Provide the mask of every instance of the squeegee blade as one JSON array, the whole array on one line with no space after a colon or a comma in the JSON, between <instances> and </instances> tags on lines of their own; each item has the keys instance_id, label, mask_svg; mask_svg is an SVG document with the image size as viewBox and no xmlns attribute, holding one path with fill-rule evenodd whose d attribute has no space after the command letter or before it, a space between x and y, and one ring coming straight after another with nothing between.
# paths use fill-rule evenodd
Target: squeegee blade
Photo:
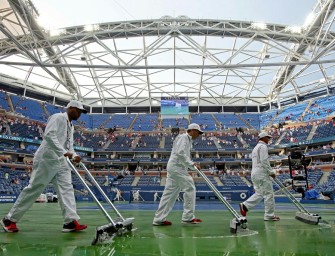
<instances>
[{"instance_id":1,"label":"squeegee blade","mask_svg":"<svg viewBox=\"0 0 335 256\"><path fill-rule=\"evenodd\" d=\"M315 214L309 214L301 212L297 212L295 218L298 220L308 224L317 225L319 222L321 218L319 215Z\"/></svg>"}]
</instances>

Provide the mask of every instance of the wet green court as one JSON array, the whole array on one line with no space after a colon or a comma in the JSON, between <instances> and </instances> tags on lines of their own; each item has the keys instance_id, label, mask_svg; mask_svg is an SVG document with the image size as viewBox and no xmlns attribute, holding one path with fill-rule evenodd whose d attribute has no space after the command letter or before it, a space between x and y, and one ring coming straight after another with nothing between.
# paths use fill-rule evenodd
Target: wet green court
<instances>
[{"instance_id":1,"label":"wet green court","mask_svg":"<svg viewBox=\"0 0 335 256\"><path fill-rule=\"evenodd\" d=\"M35 204L18 225L20 232L13 234L0 232L0 255L14 256L19 255L59 255L70 256L107 255L111 256L120 255L183 255L187 256L198 255L214 256L219 255L268 255L272 256L283 255L287 256L310 255L335 255L335 231L334 216L335 210L334 205L312 205L313 212L317 211L328 224L309 225L294 219L295 209L289 204L277 205L277 213L281 218L281 222L264 222L262 218L263 210L260 208L248 214L248 229L235 234L230 234L229 223L233 217L225 208L210 210L212 206L208 204L207 210L197 210L197 217L204 220L200 225L185 226L180 223L181 210L177 209L172 212L169 219L173 222L173 226L161 227L152 226L152 218L157 205L151 205L145 210L136 206L130 209L120 207L120 211L124 217L135 217L134 230L128 237L116 237L111 244L91 246L96 226L108 223L101 211L96 208L94 203L78 203L78 212L81 217L81 222L89 225L88 229L82 232L74 233L61 233L62 219L58 204L47 203L49 204ZM2 217L9 209L12 204L1 204L0 213Z\"/></svg>"}]
</instances>

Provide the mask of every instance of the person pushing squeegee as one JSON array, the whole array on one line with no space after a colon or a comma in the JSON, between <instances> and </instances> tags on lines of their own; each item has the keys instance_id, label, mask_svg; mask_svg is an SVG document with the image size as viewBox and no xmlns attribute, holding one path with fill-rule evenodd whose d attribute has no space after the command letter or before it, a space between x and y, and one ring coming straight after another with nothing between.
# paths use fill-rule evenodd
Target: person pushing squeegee
<instances>
[{"instance_id":1,"label":"person pushing squeegee","mask_svg":"<svg viewBox=\"0 0 335 256\"><path fill-rule=\"evenodd\" d=\"M239 215L235 209L234 209L213 184L203 172L196 167L194 167L194 168L200 176L204 179L207 184L218 198L227 208L234 217L234 219L230 221L230 232L233 233L237 233L239 227L243 228L241 229L246 229L247 227L247 219L244 217Z\"/></svg>"},{"instance_id":2,"label":"person pushing squeegee","mask_svg":"<svg viewBox=\"0 0 335 256\"><path fill-rule=\"evenodd\" d=\"M81 181L87 190L104 214L110 223L96 228L96 234L92 242L92 245L108 243L110 241L116 236L122 235L132 231L133 226L134 218L123 218L123 217L110 200L98 183L93 176L82 162L79 163L79 166L84 169L85 172L89 177L91 181L112 208L118 217L113 220L104 207L99 201L74 165L72 163L68 157L67 159L68 163Z\"/></svg>"},{"instance_id":3,"label":"person pushing squeegee","mask_svg":"<svg viewBox=\"0 0 335 256\"><path fill-rule=\"evenodd\" d=\"M296 214L295 218L298 220L309 224L316 225L318 224L321 218L318 214L313 214L308 211L289 191L277 178L273 178L273 180L277 186L279 186L287 197L288 197L288 199L292 201L292 202L298 209L299 210Z\"/></svg>"}]
</instances>

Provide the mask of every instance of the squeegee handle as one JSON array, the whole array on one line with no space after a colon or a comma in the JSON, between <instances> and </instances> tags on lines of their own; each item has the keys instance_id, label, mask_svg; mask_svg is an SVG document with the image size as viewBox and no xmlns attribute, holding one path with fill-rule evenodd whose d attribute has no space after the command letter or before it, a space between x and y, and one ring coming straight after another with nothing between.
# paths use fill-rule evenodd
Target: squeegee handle
<instances>
[{"instance_id":1,"label":"squeegee handle","mask_svg":"<svg viewBox=\"0 0 335 256\"><path fill-rule=\"evenodd\" d=\"M115 212L122 220L122 221L126 221L125 220L118 210L116 208L109 198L108 197L104 191L95 179L94 177L82 162L80 162L80 165L85 171L91 180L92 182L96 187L105 199L107 202L112 208Z\"/></svg>"},{"instance_id":2,"label":"squeegee handle","mask_svg":"<svg viewBox=\"0 0 335 256\"><path fill-rule=\"evenodd\" d=\"M219 199L228 209L236 219L240 219L240 217L238 213L236 211L223 196L213 184L204 173L195 166L194 168L198 173L205 181L207 184L211 189L214 193Z\"/></svg>"},{"instance_id":3,"label":"squeegee handle","mask_svg":"<svg viewBox=\"0 0 335 256\"><path fill-rule=\"evenodd\" d=\"M285 194L292 202L300 211L305 213L310 214L307 210L289 191L278 179L278 178L274 177L276 178L272 178L276 185L280 187Z\"/></svg>"},{"instance_id":4,"label":"squeegee handle","mask_svg":"<svg viewBox=\"0 0 335 256\"><path fill-rule=\"evenodd\" d=\"M93 192L83 178L80 174L79 172L68 157L66 157L67 161L72 169L80 180L81 180L82 183L94 200L98 205L100 209L101 209L108 220L109 221L114 225L115 225L115 223L108 213L102 205L94 194Z\"/></svg>"}]
</instances>

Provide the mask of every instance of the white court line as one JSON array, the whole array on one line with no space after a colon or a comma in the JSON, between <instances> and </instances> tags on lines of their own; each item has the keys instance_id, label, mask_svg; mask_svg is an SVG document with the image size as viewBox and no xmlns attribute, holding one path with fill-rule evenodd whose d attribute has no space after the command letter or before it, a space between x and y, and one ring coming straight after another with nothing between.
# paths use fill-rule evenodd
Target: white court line
<instances>
[{"instance_id":1,"label":"white court line","mask_svg":"<svg viewBox=\"0 0 335 256\"><path fill-rule=\"evenodd\" d=\"M186 238L199 239L218 239L232 237L242 237L256 235L258 234L258 231L250 230L245 230L249 232L244 232L247 234L236 233L238 234L232 235L212 236L195 237L187 236L173 236L165 235L165 234L159 237L155 237L159 239L162 238L174 238L181 239ZM149 237L141 236L138 238L145 239L152 238L154 237ZM157 234L156 234L157 236L159 235Z\"/></svg>"}]
</instances>

